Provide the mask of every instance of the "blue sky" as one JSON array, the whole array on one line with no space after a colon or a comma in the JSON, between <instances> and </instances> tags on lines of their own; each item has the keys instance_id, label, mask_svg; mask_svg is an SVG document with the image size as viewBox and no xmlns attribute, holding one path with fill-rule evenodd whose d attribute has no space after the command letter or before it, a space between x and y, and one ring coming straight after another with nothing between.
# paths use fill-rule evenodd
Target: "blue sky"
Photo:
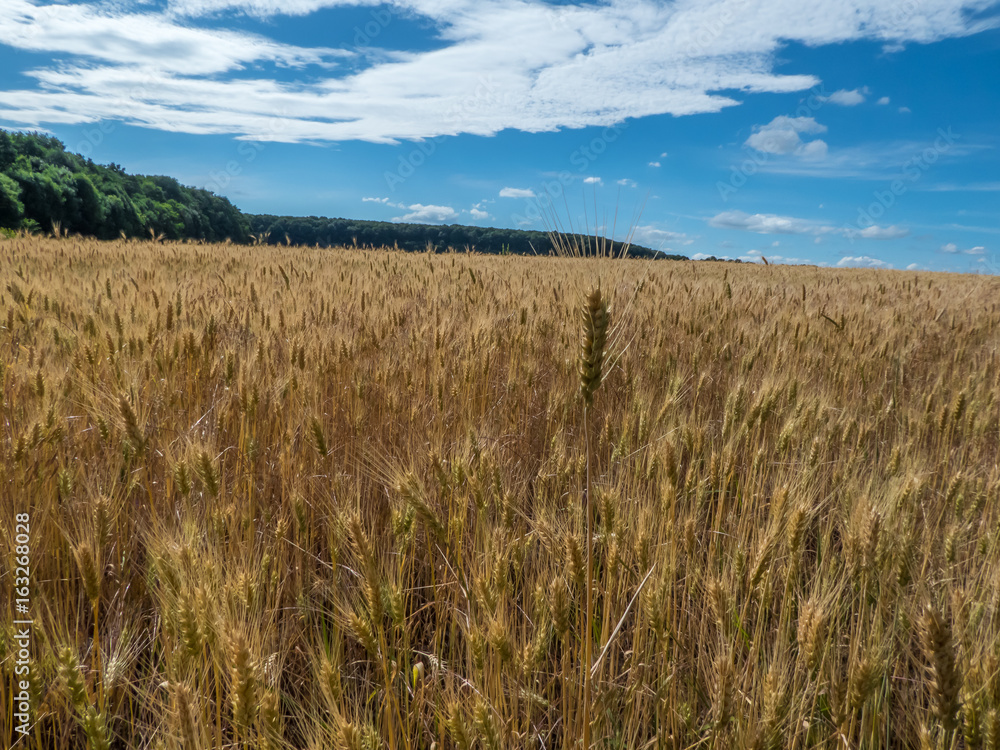
<instances>
[{"instance_id":1,"label":"blue sky","mask_svg":"<svg viewBox=\"0 0 1000 750\"><path fill-rule=\"evenodd\" d=\"M5 0L0 25L0 127L51 131L75 151L135 172L165 174L227 196L244 211L532 228L606 226L647 246L688 255L839 265L1000 272L1000 3L986 0L717 0L562 2L535 0L397 0L391 3L335 0Z\"/></svg>"}]
</instances>

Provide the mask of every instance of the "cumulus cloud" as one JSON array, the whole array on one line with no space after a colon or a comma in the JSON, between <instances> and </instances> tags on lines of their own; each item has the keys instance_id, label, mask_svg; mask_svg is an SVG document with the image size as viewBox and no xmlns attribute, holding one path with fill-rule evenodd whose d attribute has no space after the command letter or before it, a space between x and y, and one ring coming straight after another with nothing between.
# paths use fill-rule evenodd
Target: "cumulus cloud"
<instances>
[{"instance_id":1,"label":"cumulus cloud","mask_svg":"<svg viewBox=\"0 0 1000 750\"><path fill-rule=\"evenodd\" d=\"M837 267L872 268L892 268L892 265L880 259L868 256L858 256L854 257L846 256L836 263Z\"/></svg>"},{"instance_id":2,"label":"cumulus cloud","mask_svg":"<svg viewBox=\"0 0 1000 750\"><path fill-rule=\"evenodd\" d=\"M372 202L384 204L388 204L390 199L386 197L381 198L373 197L363 197L361 202Z\"/></svg>"},{"instance_id":3,"label":"cumulus cloud","mask_svg":"<svg viewBox=\"0 0 1000 750\"><path fill-rule=\"evenodd\" d=\"M868 86L861 89L845 90L838 90L825 97L821 97L822 100L842 106L856 106L864 102L866 96L869 92Z\"/></svg>"},{"instance_id":4,"label":"cumulus cloud","mask_svg":"<svg viewBox=\"0 0 1000 750\"><path fill-rule=\"evenodd\" d=\"M745 145L765 153L780 155L794 154L809 159L821 158L827 154L827 144L819 139L807 142L802 141L801 134L813 135L825 132L827 128L811 117L798 117L778 116L766 125L756 127L754 133L745 141Z\"/></svg>"},{"instance_id":5,"label":"cumulus cloud","mask_svg":"<svg viewBox=\"0 0 1000 750\"><path fill-rule=\"evenodd\" d=\"M542 0L191 0L90 2L83 0L4 0L0 23L0 43L13 48L17 67L0 92L0 119L25 127L113 119L137 126L184 133L229 134L243 138L285 142L361 140L391 142L465 133L488 136L510 128L531 132L608 125L631 118L716 112L741 103L733 94L800 92L819 83L816 75L776 73L778 52L791 41L814 47L863 40L895 45L964 36L997 24L996 18L979 12L987 0L924 0L904 14L895 0L848 0L834 4L811 0L778 0L765 4L731 0L667 3L656 0L609 0L599 3L556 4ZM301 47L277 41L264 32L249 34L239 16L306 16L322 9L335 13L350 6L370 6L371 11L417 18L434 44L399 42L399 35L374 36L366 43L357 42L347 23L328 47ZM391 37L404 48L380 49ZM278 68L295 68L295 76L279 75Z\"/></svg>"},{"instance_id":6,"label":"cumulus cloud","mask_svg":"<svg viewBox=\"0 0 1000 750\"><path fill-rule=\"evenodd\" d=\"M637 187L637 183L633 180L625 178L617 180L617 184L624 187L628 187L633 188Z\"/></svg>"},{"instance_id":7,"label":"cumulus cloud","mask_svg":"<svg viewBox=\"0 0 1000 750\"><path fill-rule=\"evenodd\" d=\"M649 161L648 166L655 168L660 168L661 166L661 162L657 161Z\"/></svg>"},{"instance_id":8,"label":"cumulus cloud","mask_svg":"<svg viewBox=\"0 0 1000 750\"><path fill-rule=\"evenodd\" d=\"M806 143L800 148L796 150L796 155L805 160L810 161L815 161L822 160L827 156L828 150L828 146L824 140L817 139Z\"/></svg>"},{"instance_id":9,"label":"cumulus cloud","mask_svg":"<svg viewBox=\"0 0 1000 750\"><path fill-rule=\"evenodd\" d=\"M453 208L446 206L415 204L406 207L410 212L400 217L394 217L391 221L398 222L435 223L443 223L458 217L458 213Z\"/></svg>"},{"instance_id":10,"label":"cumulus cloud","mask_svg":"<svg viewBox=\"0 0 1000 750\"><path fill-rule=\"evenodd\" d=\"M588 176L582 181L586 184L591 184L602 185L603 183L602 178L593 176Z\"/></svg>"},{"instance_id":11,"label":"cumulus cloud","mask_svg":"<svg viewBox=\"0 0 1000 750\"><path fill-rule=\"evenodd\" d=\"M499 196L503 198L512 198L519 199L528 198L528 199L537 197L532 189L523 189L517 188L505 187L500 191Z\"/></svg>"},{"instance_id":12,"label":"cumulus cloud","mask_svg":"<svg viewBox=\"0 0 1000 750\"><path fill-rule=\"evenodd\" d=\"M472 208L469 212L473 219L478 220L484 220L490 218L490 214L486 211L476 208Z\"/></svg>"},{"instance_id":13,"label":"cumulus cloud","mask_svg":"<svg viewBox=\"0 0 1000 750\"><path fill-rule=\"evenodd\" d=\"M890 99L888 96L884 96L877 100L877 104L880 105L887 105L890 103Z\"/></svg>"},{"instance_id":14,"label":"cumulus cloud","mask_svg":"<svg viewBox=\"0 0 1000 750\"><path fill-rule=\"evenodd\" d=\"M901 113L911 113L911 109L910 108L905 106L901 106L898 111Z\"/></svg>"}]
</instances>

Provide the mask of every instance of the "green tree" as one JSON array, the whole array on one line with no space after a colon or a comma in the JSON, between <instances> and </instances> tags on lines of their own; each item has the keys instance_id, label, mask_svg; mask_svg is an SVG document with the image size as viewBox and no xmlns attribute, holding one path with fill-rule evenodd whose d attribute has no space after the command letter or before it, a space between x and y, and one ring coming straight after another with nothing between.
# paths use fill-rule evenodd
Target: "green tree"
<instances>
[{"instance_id":1,"label":"green tree","mask_svg":"<svg viewBox=\"0 0 1000 750\"><path fill-rule=\"evenodd\" d=\"M6 132L0 131L0 170L6 170L13 164L17 156L17 151L13 141Z\"/></svg>"},{"instance_id":2,"label":"green tree","mask_svg":"<svg viewBox=\"0 0 1000 750\"><path fill-rule=\"evenodd\" d=\"M0 174L0 227L17 228L24 217L24 206L20 199L21 189L18 183L4 174Z\"/></svg>"}]
</instances>

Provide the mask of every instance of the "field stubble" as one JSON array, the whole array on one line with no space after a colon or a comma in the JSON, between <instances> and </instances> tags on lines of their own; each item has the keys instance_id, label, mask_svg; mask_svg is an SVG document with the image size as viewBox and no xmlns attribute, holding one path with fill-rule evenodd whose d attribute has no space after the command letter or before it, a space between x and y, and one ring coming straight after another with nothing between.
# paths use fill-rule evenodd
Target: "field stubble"
<instances>
[{"instance_id":1,"label":"field stubble","mask_svg":"<svg viewBox=\"0 0 1000 750\"><path fill-rule=\"evenodd\" d=\"M31 512L34 620L31 695L38 722L22 747L267 748L554 748L580 746L585 641L593 638L593 746L623 748L1000 747L998 360L1000 282L989 277L680 263L16 238L0 242L0 409L0 532L12 541L15 513ZM603 383L584 412L579 367L582 305L598 276L611 313ZM0 588L1 742L12 743L12 551L5 548ZM583 414L588 422L593 530L593 617L586 621L586 515L582 505L588 470Z\"/></svg>"}]
</instances>

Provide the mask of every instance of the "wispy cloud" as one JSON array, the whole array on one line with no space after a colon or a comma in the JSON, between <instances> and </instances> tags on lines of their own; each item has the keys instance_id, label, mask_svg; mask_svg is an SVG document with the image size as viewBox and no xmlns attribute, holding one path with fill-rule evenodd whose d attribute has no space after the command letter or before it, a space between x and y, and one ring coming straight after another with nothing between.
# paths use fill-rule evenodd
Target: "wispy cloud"
<instances>
[{"instance_id":1,"label":"wispy cloud","mask_svg":"<svg viewBox=\"0 0 1000 750\"><path fill-rule=\"evenodd\" d=\"M837 227L814 220L780 215L759 213L751 214L735 210L720 213L706 220L709 226L722 229L731 229L763 234L815 235L817 239L826 235L845 236L851 239L863 239L882 240L902 238L909 234L909 230L903 227L874 225L861 229L846 227Z\"/></svg>"},{"instance_id":2,"label":"wispy cloud","mask_svg":"<svg viewBox=\"0 0 1000 750\"><path fill-rule=\"evenodd\" d=\"M536 198L535 190L529 189L515 188L509 187L505 187L499 191L499 196L503 198L526 199Z\"/></svg>"},{"instance_id":3,"label":"wispy cloud","mask_svg":"<svg viewBox=\"0 0 1000 750\"><path fill-rule=\"evenodd\" d=\"M845 256L835 265L842 268L846 267L865 268L885 268L889 269L893 268L892 264L877 258L866 256Z\"/></svg>"},{"instance_id":4,"label":"wispy cloud","mask_svg":"<svg viewBox=\"0 0 1000 750\"><path fill-rule=\"evenodd\" d=\"M986 253L986 248L983 246L976 246L965 249L961 249L954 243L947 243L941 246L940 251L946 254L957 254L978 255L982 255Z\"/></svg>"},{"instance_id":5,"label":"wispy cloud","mask_svg":"<svg viewBox=\"0 0 1000 750\"><path fill-rule=\"evenodd\" d=\"M709 225L716 228L733 229L764 234L811 234L831 232L835 229L809 220L772 214L749 214L736 210L719 213L708 220Z\"/></svg>"},{"instance_id":6,"label":"wispy cloud","mask_svg":"<svg viewBox=\"0 0 1000 750\"><path fill-rule=\"evenodd\" d=\"M922 186L916 189L929 192L1000 192L1000 181L995 182L983 182L962 184L950 183L944 183L933 185L928 185Z\"/></svg>"},{"instance_id":7,"label":"wispy cloud","mask_svg":"<svg viewBox=\"0 0 1000 750\"><path fill-rule=\"evenodd\" d=\"M759 171L778 174L833 178L852 178L864 180L891 181L897 179L904 179L909 189L917 189L930 163L924 156L925 151L930 148L935 150L933 163L938 164L952 161L992 148L987 144L966 142L959 135L949 132L950 142L944 143L933 135L924 141L904 139L890 141L872 142L829 150L823 158L811 160L803 159L772 159L760 164Z\"/></svg>"},{"instance_id":8,"label":"wispy cloud","mask_svg":"<svg viewBox=\"0 0 1000 750\"><path fill-rule=\"evenodd\" d=\"M883 240L898 239L909 235L909 230L895 225L885 226L872 225L863 229L848 232L850 236L868 239Z\"/></svg>"},{"instance_id":9,"label":"wispy cloud","mask_svg":"<svg viewBox=\"0 0 1000 750\"><path fill-rule=\"evenodd\" d=\"M889 43L926 42L973 33L997 22L974 12L989 5L985 0L923 0L908 13L899 13L896 0L846 0L846 4L783 1L760 5L731 0L667 4L651 0L614 0L593 4L557 5L539 0L394 0L388 11L423 17L435 36L434 48L359 55L345 39L343 49L289 45L224 25L238 16L306 15L322 8L383 4L368 0L168 0L167 7L134 0L95 4L78 0L51 5L40 0L5 0L0 22L0 43L19 50L51 54L53 61L31 70L38 87L0 91L0 119L27 126L113 118L150 128L191 133L227 133L248 138L291 141L360 139L381 142L463 133L487 135L509 128L533 132L613 123L654 114L682 115L712 112L740 104L730 93L796 92L817 84L815 75L775 73L775 54L790 40L813 46L865 39ZM277 67L311 68L292 82L273 73ZM212 26L195 26L191 20L211 15Z\"/></svg>"},{"instance_id":10,"label":"wispy cloud","mask_svg":"<svg viewBox=\"0 0 1000 750\"><path fill-rule=\"evenodd\" d=\"M177 76L178 83L184 82L179 76L219 74L242 69L253 63L266 62L287 66L326 65L353 54L349 51L326 48L305 48L279 43L255 34L217 29L198 28L177 22L168 15L145 10L140 2L127 3L117 6L120 10L84 3L37 4L31 0L4 0L4 13L0 17L0 43L23 50L78 58L76 65L58 66L36 72L36 76L69 92L75 90L85 94L89 85L115 79L97 67L98 77L87 76L95 61L120 67L119 72L138 69ZM50 97L57 96L58 91L46 91ZM59 71L70 74L45 76Z\"/></svg>"},{"instance_id":11,"label":"wispy cloud","mask_svg":"<svg viewBox=\"0 0 1000 750\"><path fill-rule=\"evenodd\" d=\"M336 6L382 5L371 0L170 0L165 11L139 0L100 4L78 1L49 5L37 0L6 0L0 23L0 43L22 50L49 53L59 61L32 71L39 88L0 91L0 119L29 126L113 118L148 127L191 133L226 133L267 140L351 140L390 141L459 133L492 134L509 127L531 132L607 124L654 114L682 115L717 111L740 103L722 91L797 92L818 83L812 74L782 75L773 71L775 54L789 39L814 46L867 38L885 42L924 42L970 34L997 22L966 11L985 7L987 0L924 0L909 13L899 13L894 0L852 0L836 6L818 2L776 2L760 7L733 0L665 4L651 0L609 0L603 4L555 5L539 0L394 0L389 11L425 17L440 43L435 49L359 56L354 49L296 47L242 31L218 28L236 15L301 15ZM283 81L268 71L275 66L315 66L318 72L294 82ZM213 28L192 26L189 17L213 16ZM353 59L350 71L335 67L347 58Z\"/></svg>"},{"instance_id":12,"label":"wispy cloud","mask_svg":"<svg viewBox=\"0 0 1000 750\"><path fill-rule=\"evenodd\" d=\"M673 246L687 246L693 244L694 239L685 233L666 230L650 225L635 226L632 232L632 241L637 244L660 250L669 250Z\"/></svg>"}]
</instances>

